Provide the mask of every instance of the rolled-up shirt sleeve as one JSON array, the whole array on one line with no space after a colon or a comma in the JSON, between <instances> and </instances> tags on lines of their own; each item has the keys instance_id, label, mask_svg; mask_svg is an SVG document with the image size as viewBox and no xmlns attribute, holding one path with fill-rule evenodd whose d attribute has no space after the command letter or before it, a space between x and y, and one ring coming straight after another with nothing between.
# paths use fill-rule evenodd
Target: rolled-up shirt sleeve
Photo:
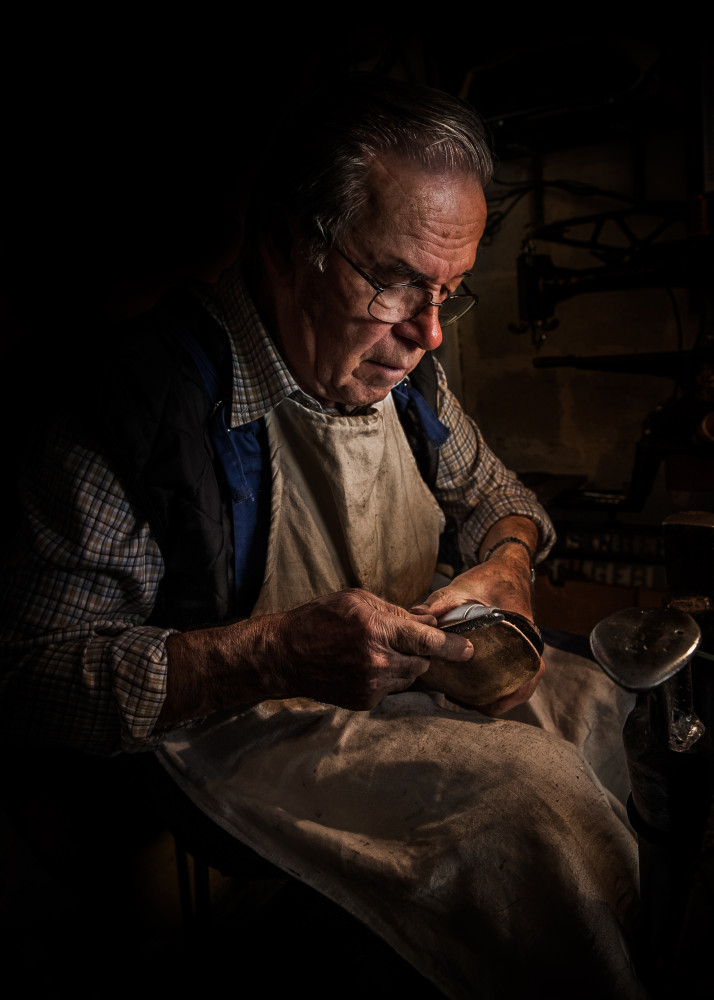
<instances>
[{"instance_id":1,"label":"rolled-up shirt sleeve","mask_svg":"<svg viewBox=\"0 0 714 1000\"><path fill-rule=\"evenodd\" d=\"M147 625L163 572L163 558L146 522L137 517L116 476L100 453L81 441L75 430L60 422L24 469L19 484L23 519L2 563L0 622L2 645L0 681L0 721L4 740L19 744L70 746L99 753L150 749L160 741L153 733L166 693L166 639L172 630Z\"/></svg>"},{"instance_id":2,"label":"rolled-up shirt sleeve","mask_svg":"<svg viewBox=\"0 0 714 1000\"><path fill-rule=\"evenodd\" d=\"M556 540L552 522L532 491L526 488L512 471L508 470L489 448L476 424L463 410L458 401L448 388L443 370L437 361L438 392L437 403L439 418L451 433L439 451L439 467L435 488L435 495L447 515L453 517L459 529L461 550L467 567L477 564L480 546L489 529L499 520L510 515L520 515L533 521L539 529L539 541L535 561L542 561Z\"/></svg>"}]
</instances>

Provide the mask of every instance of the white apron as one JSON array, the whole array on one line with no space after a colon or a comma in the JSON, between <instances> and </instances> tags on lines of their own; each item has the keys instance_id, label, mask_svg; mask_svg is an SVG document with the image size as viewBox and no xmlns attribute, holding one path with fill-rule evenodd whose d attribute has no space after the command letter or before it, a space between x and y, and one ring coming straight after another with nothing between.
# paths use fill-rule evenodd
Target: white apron
<instances>
[{"instance_id":1,"label":"white apron","mask_svg":"<svg viewBox=\"0 0 714 1000\"><path fill-rule=\"evenodd\" d=\"M372 712L354 712L302 698L270 701L168 735L158 756L176 782L214 821L263 856L334 900L368 925L449 998L570 997L644 998L645 994L633 972L625 939L637 914L637 850L621 806L628 786L619 732L631 702L591 662L548 649L546 677L531 701L502 720L452 705L443 695L409 691L389 696ZM423 595L434 568L441 514L419 475L390 398L365 417L330 417L286 400L267 420L273 466L273 505L266 573L256 612L280 611L345 586L364 586L407 608Z\"/></svg>"},{"instance_id":2,"label":"white apron","mask_svg":"<svg viewBox=\"0 0 714 1000\"><path fill-rule=\"evenodd\" d=\"M423 482L399 422L391 394L366 415L335 417L309 409L288 398L266 417L273 475L271 524L264 583L252 615L282 611L347 587L363 587L385 600L411 608L427 595L436 564L439 537L445 519L434 497Z\"/></svg>"}]
</instances>

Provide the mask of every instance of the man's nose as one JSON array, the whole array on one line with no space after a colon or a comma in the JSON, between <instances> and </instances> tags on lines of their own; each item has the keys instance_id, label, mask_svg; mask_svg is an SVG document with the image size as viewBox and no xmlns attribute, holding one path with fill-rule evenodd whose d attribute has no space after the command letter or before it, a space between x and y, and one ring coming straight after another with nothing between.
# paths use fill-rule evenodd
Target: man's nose
<instances>
[{"instance_id":1,"label":"man's nose","mask_svg":"<svg viewBox=\"0 0 714 1000\"><path fill-rule=\"evenodd\" d=\"M438 348L442 340L442 331L439 319L439 309L433 304L427 306L407 322L402 324L401 335L417 344L422 350L429 351Z\"/></svg>"}]
</instances>

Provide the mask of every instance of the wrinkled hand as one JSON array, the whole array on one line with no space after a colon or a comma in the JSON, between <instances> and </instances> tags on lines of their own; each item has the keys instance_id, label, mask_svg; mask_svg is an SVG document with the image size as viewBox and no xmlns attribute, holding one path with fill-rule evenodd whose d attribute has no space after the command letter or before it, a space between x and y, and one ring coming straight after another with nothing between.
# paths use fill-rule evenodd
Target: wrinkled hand
<instances>
[{"instance_id":1,"label":"wrinkled hand","mask_svg":"<svg viewBox=\"0 0 714 1000\"><path fill-rule=\"evenodd\" d=\"M464 604L475 602L518 613L533 621L529 562L523 559L524 550L520 547L499 549L487 562L476 566L459 575L447 586L435 591L420 605L411 609L414 614L432 614L438 619L449 611ZM528 701L535 691L545 671L545 664L542 660L537 674L515 692L488 705L478 706L479 710L485 714L494 716L501 715L517 705Z\"/></svg>"},{"instance_id":2,"label":"wrinkled hand","mask_svg":"<svg viewBox=\"0 0 714 1000\"><path fill-rule=\"evenodd\" d=\"M417 677L428 669L430 657L435 655L454 661L467 661L474 655L471 643L459 636L447 634L434 627L436 622L431 613L412 614L397 606L385 602L366 591L351 589L325 596L279 616L278 634L279 666L289 692L355 710L367 710L379 704L388 693L408 689Z\"/></svg>"},{"instance_id":3,"label":"wrinkled hand","mask_svg":"<svg viewBox=\"0 0 714 1000\"><path fill-rule=\"evenodd\" d=\"M517 565L514 572L505 562L494 558L486 563L475 566L456 577L448 586L434 591L421 605L410 609L413 614L431 614L438 618L462 604L477 602L485 605L516 612L533 621L530 582L530 568L526 576Z\"/></svg>"}]
</instances>

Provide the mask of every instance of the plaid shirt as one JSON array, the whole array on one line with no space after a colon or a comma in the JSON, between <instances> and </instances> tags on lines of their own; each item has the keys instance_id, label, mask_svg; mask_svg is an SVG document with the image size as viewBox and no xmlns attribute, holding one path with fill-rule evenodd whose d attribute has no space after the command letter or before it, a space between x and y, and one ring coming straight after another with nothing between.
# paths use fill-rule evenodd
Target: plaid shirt
<instances>
[{"instance_id":1,"label":"plaid shirt","mask_svg":"<svg viewBox=\"0 0 714 1000\"><path fill-rule=\"evenodd\" d=\"M92 449L67 419L58 419L48 433L42 450L32 456L19 485L26 519L3 566L1 620L4 665L0 685L0 719L6 738L38 745L68 745L99 753L148 749L161 741L153 732L165 695L166 671L165 641L171 630L147 625L163 570L162 556L146 521L138 520L121 486L103 456ZM451 432L441 449L435 494L446 513L455 517L460 526L462 547L473 565L481 540L494 522L511 513L531 518L540 528L540 558L553 542L553 527L533 495L496 459L448 389L439 365L438 416ZM235 268L225 273L213 291L200 293L205 306L230 334L234 376L231 422L234 427L261 417L290 395L307 406L323 408L299 389L265 330Z\"/></svg>"}]
</instances>

